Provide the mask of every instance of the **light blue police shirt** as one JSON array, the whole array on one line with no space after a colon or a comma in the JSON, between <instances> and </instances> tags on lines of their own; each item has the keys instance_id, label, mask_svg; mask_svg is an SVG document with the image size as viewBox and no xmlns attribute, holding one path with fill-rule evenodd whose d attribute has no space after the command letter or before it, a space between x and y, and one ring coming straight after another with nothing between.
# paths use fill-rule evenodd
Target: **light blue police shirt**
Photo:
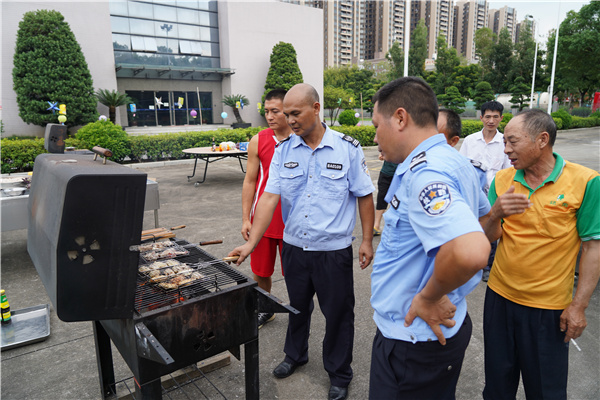
<instances>
[{"instance_id":1,"label":"light blue police shirt","mask_svg":"<svg viewBox=\"0 0 600 400\"><path fill-rule=\"evenodd\" d=\"M362 149L357 140L332 130L325 125L326 130L319 146L314 150L307 145L301 137L293 134L276 148L271 164L269 176L265 191L281 196L282 217L285 224L283 239L286 243L299 247L307 251L327 251L344 249L351 245L353 239L352 235L356 218L356 198L368 195L375 190L369 174Z\"/></svg>"},{"instance_id":2,"label":"light blue police shirt","mask_svg":"<svg viewBox=\"0 0 600 400\"><path fill-rule=\"evenodd\" d=\"M398 166L386 197L391 207L384 215L385 225L375 258L371 276L372 286L371 304L374 309L374 321L384 337L411 342L437 340L431 328L420 318L416 318L410 327L404 327L404 319L410 307L413 297L422 290L433 273L435 257L440 246L457 237L474 231L483 232L477 218L490 211L489 202L480 187L477 172L466 158L446 144L444 135L438 134L424 141ZM455 316L456 325L452 328L440 327L446 339L454 336L460 328L466 316L467 308L465 297L481 281L480 271L465 284L448 294L449 299L457 308Z\"/></svg>"}]
</instances>

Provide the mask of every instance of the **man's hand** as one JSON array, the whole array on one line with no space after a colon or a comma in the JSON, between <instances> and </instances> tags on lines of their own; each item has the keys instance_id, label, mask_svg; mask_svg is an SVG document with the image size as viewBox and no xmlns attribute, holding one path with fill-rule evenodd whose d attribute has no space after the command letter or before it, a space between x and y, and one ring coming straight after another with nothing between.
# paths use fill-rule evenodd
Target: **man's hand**
<instances>
[{"instance_id":1,"label":"man's hand","mask_svg":"<svg viewBox=\"0 0 600 400\"><path fill-rule=\"evenodd\" d=\"M359 248L359 262L360 268L364 270L371 262L373 259L374 252L373 251L372 241L365 241L363 240Z\"/></svg>"},{"instance_id":2,"label":"man's hand","mask_svg":"<svg viewBox=\"0 0 600 400\"><path fill-rule=\"evenodd\" d=\"M249 220L245 221L244 221L242 226L241 233L245 241L248 241L252 224Z\"/></svg>"},{"instance_id":3,"label":"man's hand","mask_svg":"<svg viewBox=\"0 0 600 400\"><path fill-rule=\"evenodd\" d=\"M440 324L448 328L454 327L457 322L453 320L456 310L456 306L450 302L449 298L445 295L438 300L434 301L426 298L419 292L413 299L409 310L405 318L405 327L409 327L417 316L423 319L430 327L442 345L446 345L446 340L442 332Z\"/></svg>"},{"instance_id":4,"label":"man's hand","mask_svg":"<svg viewBox=\"0 0 600 400\"><path fill-rule=\"evenodd\" d=\"M570 341L570 339L576 339L582 334L587 325L585 314L585 308L577 306L572 302L562 313L560 317L560 328L561 332L565 332L565 337L564 342L566 343Z\"/></svg>"},{"instance_id":5,"label":"man's hand","mask_svg":"<svg viewBox=\"0 0 600 400\"><path fill-rule=\"evenodd\" d=\"M504 218L511 215L520 214L526 211L526 209L530 208L532 204L529 200L526 195L514 193L516 187L511 186L507 191L496 199L491 211L494 217L498 219Z\"/></svg>"},{"instance_id":6,"label":"man's hand","mask_svg":"<svg viewBox=\"0 0 600 400\"><path fill-rule=\"evenodd\" d=\"M236 248L229 253L227 257L239 256L238 260L236 261L236 265L240 265L253 251L254 250L252 246L248 243L245 243L245 244Z\"/></svg>"}]
</instances>

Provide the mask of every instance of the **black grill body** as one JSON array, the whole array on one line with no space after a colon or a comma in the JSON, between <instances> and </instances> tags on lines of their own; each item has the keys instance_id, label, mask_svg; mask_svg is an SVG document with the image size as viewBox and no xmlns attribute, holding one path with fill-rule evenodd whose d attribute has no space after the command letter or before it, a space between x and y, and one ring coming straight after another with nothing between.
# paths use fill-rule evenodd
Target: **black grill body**
<instances>
[{"instance_id":1,"label":"black grill body","mask_svg":"<svg viewBox=\"0 0 600 400\"><path fill-rule=\"evenodd\" d=\"M59 318L65 322L133 317L135 288L138 260L138 253L129 251L129 246L140 243L146 187L146 174L108 161L104 166L101 160L94 161L93 156L84 155L42 154L36 158L29 201L28 251L56 311Z\"/></svg>"}]
</instances>

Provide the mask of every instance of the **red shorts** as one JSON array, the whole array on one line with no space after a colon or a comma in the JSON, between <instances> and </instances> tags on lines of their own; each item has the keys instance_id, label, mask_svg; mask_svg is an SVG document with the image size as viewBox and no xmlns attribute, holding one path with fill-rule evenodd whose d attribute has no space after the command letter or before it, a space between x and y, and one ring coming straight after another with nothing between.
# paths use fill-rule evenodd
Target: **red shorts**
<instances>
[{"instance_id":1,"label":"red shorts","mask_svg":"<svg viewBox=\"0 0 600 400\"><path fill-rule=\"evenodd\" d=\"M271 277L274 271L275 261L276 261L277 247L279 247L279 255L281 261L281 251L283 240L266 237L262 237L251 255L251 268L253 273L261 277ZM282 276L283 274L283 267L282 269Z\"/></svg>"}]
</instances>

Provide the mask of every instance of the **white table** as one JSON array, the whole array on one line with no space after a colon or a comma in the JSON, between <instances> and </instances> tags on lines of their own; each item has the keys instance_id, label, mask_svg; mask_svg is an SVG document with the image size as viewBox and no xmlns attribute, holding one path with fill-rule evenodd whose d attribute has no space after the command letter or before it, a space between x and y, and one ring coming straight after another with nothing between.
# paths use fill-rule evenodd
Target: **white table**
<instances>
[{"instance_id":1,"label":"white table","mask_svg":"<svg viewBox=\"0 0 600 400\"><path fill-rule=\"evenodd\" d=\"M225 151L213 151L211 147L198 147L196 148L190 148L182 150L183 153L194 155L195 159L193 174L187 177L188 181L195 176L196 168L198 159L205 160L205 165L204 174L202 180L197 181L195 186L197 186L205 181L208 164L229 157L238 158L242 172L246 173L241 160L247 160L248 151L241 151L237 149Z\"/></svg>"}]
</instances>

